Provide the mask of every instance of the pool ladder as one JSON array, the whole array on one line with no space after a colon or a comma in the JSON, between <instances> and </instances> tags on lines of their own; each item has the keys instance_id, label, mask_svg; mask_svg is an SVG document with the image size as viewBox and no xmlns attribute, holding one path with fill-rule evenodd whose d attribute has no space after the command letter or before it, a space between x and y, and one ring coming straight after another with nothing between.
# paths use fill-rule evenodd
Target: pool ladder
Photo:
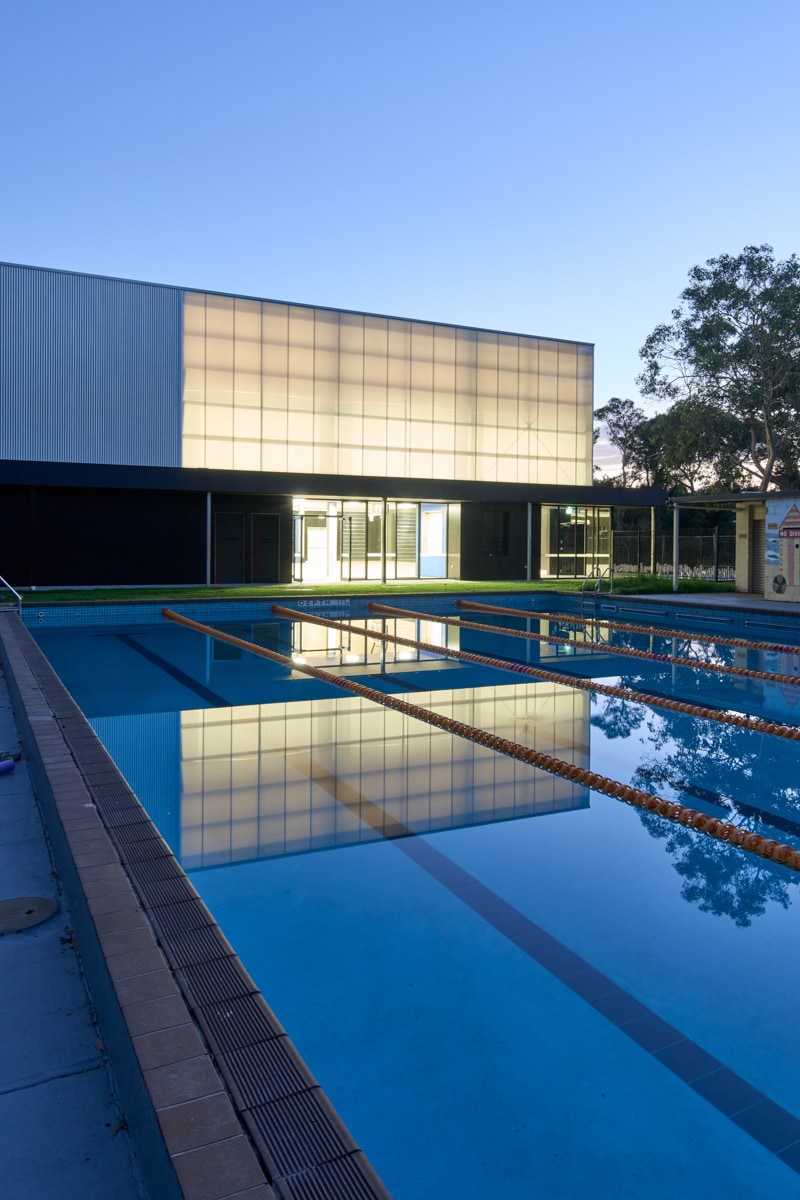
<instances>
[{"instance_id":1,"label":"pool ladder","mask_svg":"<svg viewBox=\"0 0 800 1200\"><path fill-rule=\"evenodd\" d=\"M602 593L602 582L607 578L609 586L606 594L613 594L614 572L613 565L602 568L595 566L589 571L583 580L581 586L581 608L583 612L586 599L586 588L593 582L592 594L594 599L594 607L596 613L598 596Z\"/></svg>"},{"instance_id":2,"label":"pool ladder","mask_svg":"<svg viewBox=\"0 0 800 1200\"><path fill-rule=\"evenodd\" d=\"M0 584L13 595L16 599L19 616L22 617L22 595L13 587L0 575Z\"/></svg>"}]
</instances>

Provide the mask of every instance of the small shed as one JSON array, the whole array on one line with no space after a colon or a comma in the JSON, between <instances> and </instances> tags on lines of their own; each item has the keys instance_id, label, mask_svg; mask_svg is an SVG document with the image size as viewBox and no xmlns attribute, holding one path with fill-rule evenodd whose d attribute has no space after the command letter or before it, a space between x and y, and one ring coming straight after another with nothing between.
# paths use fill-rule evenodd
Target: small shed
<instances>
[{"instance_id":1,"label":"small shed","mask_svg":"<svg viewBox=\"0 0 800 1200\"><path fill-rule=\"evenodd\" d=\"M678 536L681 511L691 507L710 509L722 507L736 512L736 590L779 602L800 601L800 491L745 492L722 495L695 495L672 498L674 532L673 589L678 590Z\"/></svg>"}]
</instances>

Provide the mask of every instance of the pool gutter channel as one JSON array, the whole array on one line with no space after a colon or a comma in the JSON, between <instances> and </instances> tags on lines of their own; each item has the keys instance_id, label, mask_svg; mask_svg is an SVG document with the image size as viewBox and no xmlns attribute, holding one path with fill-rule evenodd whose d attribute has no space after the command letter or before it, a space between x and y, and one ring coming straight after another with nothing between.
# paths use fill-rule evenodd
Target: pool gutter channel
<instances>
[{"instance_id":1,"label":"pool gutter channel","mask_svg":"<svg viewBox=\"0 0 800 1200\"><path fill-rule=\"evenodd\" d=\"M79 950L117 1088L148 1193L156 1200L342 1200L392 1200L389 1194L343 1124L141 804L25 626L13 612L0 612L0 650L23 746L55 860L73 915Z\"/></svg>"}]
</instances>

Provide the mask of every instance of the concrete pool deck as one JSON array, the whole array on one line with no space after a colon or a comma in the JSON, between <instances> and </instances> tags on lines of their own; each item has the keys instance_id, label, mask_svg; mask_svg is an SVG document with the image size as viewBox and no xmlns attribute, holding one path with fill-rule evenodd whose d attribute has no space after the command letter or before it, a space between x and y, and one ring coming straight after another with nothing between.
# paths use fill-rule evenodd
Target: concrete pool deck
<instances>
[{"instance_id":1,"label":"concrete pool deck","mask_svg":"<svg viewBox=\"0 0 800 1200\"><path fill-rule=\"evenodd\" d=\"M27 765L23 757L13 772L0 777L0 900L26 896L43 896L57 903L55 914L38 926L0 936L0 1096L0 1190L5 1200L59 1200L66 1196L92 1200L141 1200L143 1193L133 1148L118 1104L73 935L70 911L53 868ZM0 676L0 750L18 753L20 742L4 676Z\"/></svg>"},{"instance_id":2,"label":"concrete pool deck","mask_svg":"<svg viewBox=\"0 0 800 1200\"><path fill-rule=\"evenodd\" d=\"M656 604L672 604L744 611L755 611L768 613L800 616L800 603L767 600L760 594L733 592L717 592L709 593L698 592L694 593L653 593L625 595L617 598L642 602L650 602Z\"/></svg>"},{"instance_id":3,"label":"concrete pool deck","mask_svg":"<svg viewBox=\"0 0 800 1200\"><path fill-rule=\"evenodd\" d=\"M75 934L148 1197L152 1200L317 1200L389 1200L388 1193L332 1108L168 847L38 646L14 612L0 612L0 650L11 702L61 884L71 904ZM24 1147L24 1159L50 1157L48 1142L33 1119ZM103 1200L119 1189L117 1174L94 1192L87 1189L54 1192ZM12 1200L49 1200L50 1194L25 1188ZM27 988L18 988L17 1004L24 1011L30 999ZM32 1036L40 1034L34 1010Z\"/></svg>"}]
</instances>

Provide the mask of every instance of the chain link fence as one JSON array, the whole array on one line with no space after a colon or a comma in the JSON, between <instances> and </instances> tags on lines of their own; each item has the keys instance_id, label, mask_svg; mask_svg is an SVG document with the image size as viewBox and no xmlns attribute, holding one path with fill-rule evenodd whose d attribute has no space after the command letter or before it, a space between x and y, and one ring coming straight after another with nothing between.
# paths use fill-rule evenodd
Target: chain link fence
<instances>
[{"instance_id":1,"label":"chain link fence","mask_svg":"<svg viewBox=\"0 0 800 1200\"><path fill-rule=\"evenodd\" d=\"M735 581L736 534L721 534L716 529L679 535L679 577L731 582ZM650 572L651 538L649 531L616 531L613 536L613 560L615 572L619 574ZM673 534L657 533L655 537L655 571L657 575L672 576Z\"/></svg>"}]
</instances>

